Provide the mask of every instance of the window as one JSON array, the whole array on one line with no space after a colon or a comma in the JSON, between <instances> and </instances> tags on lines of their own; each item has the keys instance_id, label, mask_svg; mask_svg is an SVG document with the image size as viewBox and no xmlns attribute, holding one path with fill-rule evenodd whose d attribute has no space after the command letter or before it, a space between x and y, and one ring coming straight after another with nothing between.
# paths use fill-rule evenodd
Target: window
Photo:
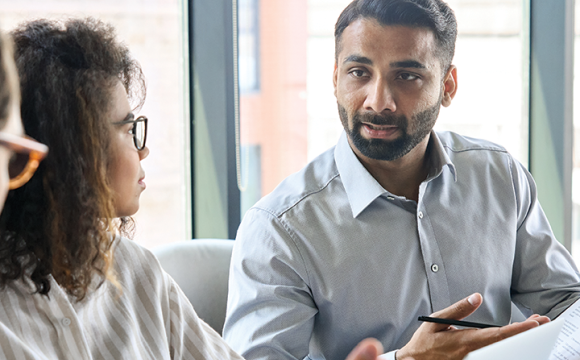
<instances>
[{"instance_id":1,"label":"window","mask_svg":"<svg viewBox=\"0 0 580 360\"><path fill-rule=\"evenodd\" d=\"M459 0L449 0L448 3L456 14L458 25L458 35L454 63L458 69L458 92L451 106L441 110L436 129L454 131L462 135L490 140L505 147L517 159L526 166L528 161L528 118L525 110L527 93L527 60L524 55L525 43L522 20L523 14L523 2L519 0L487 1Z\"/></svg>"},{"instance_id":2,"label":"window","mask_svg":"<svg viewBox=\"0 0 580 360\"><path fill-rule=\"evenodd\" d=\"M189 131L187 127L185 104L187 100L184 79L183 45L184 39L183 3L179 0L111 0L97 1L61 0L30 0L24 1L0 0L0 22L4 31L8 31L24 20L38 18L62 18L66 16L86 17L93 16L111 24L116 28L119 39L127 44L132 54L141 63L147 82L147 99L139 114L146 114L149 119L149 132L147 144L151 151L149 157L142 162L146 175L147 190L142 194L140 210L134 217L137 223L135 241L149 248L162 243L188 239L191 235L188 195L190 185L188 165Z\"/></svg>"},{"instance_id":3,"label":"window","mask_svg":"<svg viewBox=\"0 0 580 360\"><path fill-rule=\"evenodd\" d=\"M259 80L259 31L258 27L259 11L259 0L239 0L238 25L239 70L239 84L240 92L244 94L259 91L260 87Z\"/></svg>"}]
</instances>

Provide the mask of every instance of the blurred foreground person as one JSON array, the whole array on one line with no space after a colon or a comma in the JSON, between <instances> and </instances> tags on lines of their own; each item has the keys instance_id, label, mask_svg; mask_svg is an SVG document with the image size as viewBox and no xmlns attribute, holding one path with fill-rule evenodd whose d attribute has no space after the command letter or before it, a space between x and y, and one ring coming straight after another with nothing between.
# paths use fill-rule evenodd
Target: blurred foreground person
<instances>
[{"instance_id":1,"label":"blurred foreground person","mask_svg":"<svg viewBox=\"0 0 580 360\"><path fill-rule=\"evenodd\" d=\"M20 99L18 79L13 59L12 44L4 35L0 33L0 211L2 210L8 190L18 188L28 181L37 168L41 160L47 155L48 147L24 136L24 131L20 117Z\"/></svg>"}]
</instances>

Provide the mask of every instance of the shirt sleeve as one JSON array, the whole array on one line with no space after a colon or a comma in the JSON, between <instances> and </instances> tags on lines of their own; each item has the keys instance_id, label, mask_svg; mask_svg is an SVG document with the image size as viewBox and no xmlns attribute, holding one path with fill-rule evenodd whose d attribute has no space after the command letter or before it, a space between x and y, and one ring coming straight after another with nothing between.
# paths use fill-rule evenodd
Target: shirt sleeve
<instances>
[{"instance_id":1,"label":"shirt sleeve","mask_svg":"<svg viewBox=\"0 0 580 360\"><path fill-rule=\"evenodd\" d=\"M512 172L518 212L518 224L515 256L512 277L512 300L526 316L536 313L553 318L558 315L580 297L580 275L574 261L568 251L556 240L549 223L538 201L536 186L531 174L518 161L512 160Z\"/></svg>"},{"instance_id":2,"label":"shirt sleeve","mask_svg":"<svg viewBox=\"0 0 580 360\"><path fill-rule=\"evenodd\" d=\"M232 257L229 282L227 314L224 330L224 337L233 349L249 360L262 359L303 359L308 356L314 318L318 311L309 288L308 273L298 248L293 240L291 231L275 216L263 210L253 208L246 214L238 231Z\"/></svg>"}]
</instances>

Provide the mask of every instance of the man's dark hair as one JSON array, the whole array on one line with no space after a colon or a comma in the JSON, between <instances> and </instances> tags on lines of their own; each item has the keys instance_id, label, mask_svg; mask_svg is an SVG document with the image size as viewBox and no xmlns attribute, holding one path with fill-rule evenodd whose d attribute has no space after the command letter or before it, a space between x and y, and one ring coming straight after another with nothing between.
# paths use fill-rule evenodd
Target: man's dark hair
<instances>
[{"instance_id":1,"label":"man's dark hair","mask_svg":"<svg viewBox=\"0 0 580 360\"><path fill-rule=\"evenodd\" d=\"M429 28L435 36L437 44L437 55L441 60L443 71L447 71L453 59L457 34L457 25L455 15L446 3L440 0L354 0L345 8L339 17L335 27L335 55L336 61L341 50L341 39L343 31L353 22L361 18L368 18L377 20L382 25L398 25L416 28Z\"/></svg>"}]
</instances>

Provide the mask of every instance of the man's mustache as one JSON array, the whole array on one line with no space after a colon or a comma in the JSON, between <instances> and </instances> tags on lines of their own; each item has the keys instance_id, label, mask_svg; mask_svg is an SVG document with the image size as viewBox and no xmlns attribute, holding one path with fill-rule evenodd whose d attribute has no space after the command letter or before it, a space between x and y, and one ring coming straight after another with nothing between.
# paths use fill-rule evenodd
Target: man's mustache
<instances>
[{"instance_id":1,"label":"man's mustache","mask_svg":"<svg viewBox=\"0 0 580 360\"><path fill-rule=\"evenodd\" d=\"M378 126L385 125L392 125L400 127L406 127L408 123L407 118L403 115L396 116L394 115L383 115L367 113L356 113L353 118L353 124L362 123L367 123Z\"/></svg>"}]
</instances>

